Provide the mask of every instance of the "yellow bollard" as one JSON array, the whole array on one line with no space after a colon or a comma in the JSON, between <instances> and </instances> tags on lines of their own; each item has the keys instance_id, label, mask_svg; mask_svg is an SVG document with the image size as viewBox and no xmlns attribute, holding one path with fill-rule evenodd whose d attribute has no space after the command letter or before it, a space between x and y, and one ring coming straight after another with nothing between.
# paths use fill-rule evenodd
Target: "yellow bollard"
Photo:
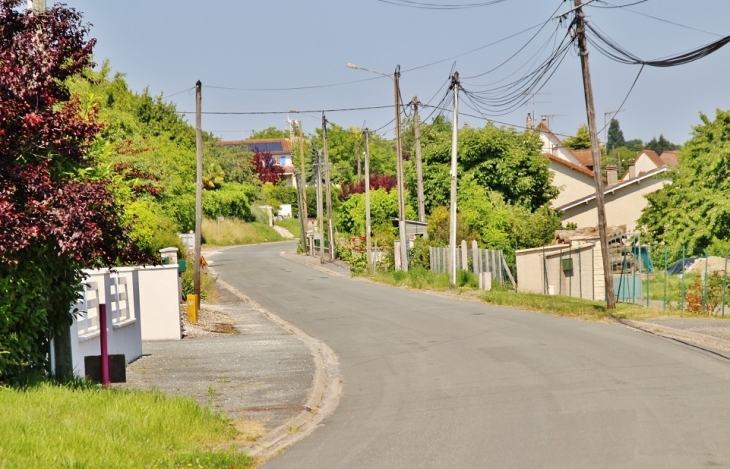
<instances>
[{"instance_id":1,"label":"yellow bollard","mask_svg":"<svg viewBox=\"0 0 730 469\"><path fill-rule=\"evenodd\" d=\"M187 315L189 323L198 323L198 306L197 295L191 294L187 294Z\"/></svg>"}]
</instances>

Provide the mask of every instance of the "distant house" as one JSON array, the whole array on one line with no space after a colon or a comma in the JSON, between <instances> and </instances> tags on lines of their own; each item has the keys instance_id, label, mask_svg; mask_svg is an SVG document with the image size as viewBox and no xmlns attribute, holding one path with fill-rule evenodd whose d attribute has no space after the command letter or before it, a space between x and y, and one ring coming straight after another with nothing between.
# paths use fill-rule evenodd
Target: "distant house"
<instances>
[{"instance_id":1,"label":"distant house","mask_svg":"<svg viewBox=\"0 0 730 469\"><path fill-rule=\"evenodd\" d=\"M670 169L665 165L640 174L635 177L613 183L616 179L615 168L610 169L614 172L608 176L609 183L603 190L607 222L611 226L625 225L629 231L635 231L637 227L637 222L648 202L645 196L660 189L665 185L671 183L670 178L664 177ZM595 190L592 194L557 207L555 208L563 213L562 220L565 223L574 223L580 228L597 226L598 222Z\"/></svg>"},{"instance_id":2,"label":"distant house","mask_svg":"<svg viewBox=\"0 0 730 469\"><path fill-rule=\"evenodd\" d=\"M580 228L593 227L598 225L592 155L591 150L579 150L571 151L548 127L545 117L534 129L543 143L542 153L549 160L548 169L553 172L553 185L561 190L552 203L553 208L564 213L561 219L564 223L574 223ZM624 176L619 180L616 168L609 166L606 178L602 178L604 185L604 199L608 225L626 225L631 232L636 229L637 221L648 202L645 196L672 182L665 176L671 166L676 165L676 153L666 152L666 159L658 156L653 150L642 150L636 160L632 160ZM527 127L532 128L531 119L528 115Z\"/></svg>"},{"instance_id":3,"label":"distant house","mask_svg":"<svg viewBox=\"0 0 730 469\"><path fill-rule=\"evenodd\" d=\"M251 152L267 152L271 154L277 164L284 168L284 181L286 185L296 187L296 179L294 176L294 167L292 159L292 148L290 140L286 138L274 138L272 139L232 140L233 141L221 141L217 144L221 146L233 147L244 146Z\"/></svg>"},{"instance_id":4,"label":"distant house","mask_svg":"<svg viewBox=\"0 0 730 469\"><path fill-rule=\"evenodd\" d=\"M595 185L591 152L582 150L578 151L573 151L566 147L561 140L548 128L546 119L544 117L534 130L538 135L543 143L542 154L549 160L548 169L553 172L553 185L559 189L560 193L552 203L553 209L580 198L595 193ZM528 116L528 126L531 126L531 120Z\"/></svg>"}]
</instances>

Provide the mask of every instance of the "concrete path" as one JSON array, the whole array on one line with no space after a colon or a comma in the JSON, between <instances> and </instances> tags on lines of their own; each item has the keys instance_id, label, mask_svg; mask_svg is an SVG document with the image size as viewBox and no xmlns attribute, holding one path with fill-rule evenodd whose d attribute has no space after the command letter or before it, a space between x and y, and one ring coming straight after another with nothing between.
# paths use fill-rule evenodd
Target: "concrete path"
<instances>
[{"instance_id":1,"label":"concrete path","mask_svg":"<svg viewBox=\"0 0 730 469\"><path fill-rule=\"evenodd\" d=\"M221 281L221 301L217 304L204 304L202 309L215 313L217 320L232 324L237 333L195 333L196 337L175 341L148 341L143 343L144 356L127 367L127 388L157 389L165 393L191 396L200 403L228 415L249 440L241 445L251 455L264 457L304 437L335 407L339 396L339 378L335 356L327 347L262 308Z\"/></svg>"},{"instance_id":2,"label":"concrete path","mask_svg":"<svg viewBox=\"0 0 730 469\"><path fill-rule=\"evenodd\" d=\"M344 278L281 258L282 245L232 248L215 257L215 268L226 281L305 332L324 341L337 353L344 385L339 407L313 434L266 463L265 468L296 468L591 467L675 467L730 466L730 361L721 354L617 324L592 323L451 299Z\"/></svg>"}]
</instances>

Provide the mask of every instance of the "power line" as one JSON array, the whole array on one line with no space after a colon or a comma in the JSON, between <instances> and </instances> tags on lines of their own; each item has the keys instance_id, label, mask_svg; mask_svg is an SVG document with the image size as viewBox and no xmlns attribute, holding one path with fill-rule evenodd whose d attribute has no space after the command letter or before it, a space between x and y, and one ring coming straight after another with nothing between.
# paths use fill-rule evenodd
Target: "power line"
<instances>
[{"instance_id":1,"label":"power line","mask_svg":"<svg viewBox=\"0 0 730 469\"><path fill-rule=\"evenodd\" d=\"M508 0L492 0L478 3L458 4L442 4L422 2L411 0L376 0L380 2L410 8L434 10L454 10L478 8L482 7L489 6L507 1Z\"/></svg>"},{"instance_id":2,"label":"power line","mask_svg":"<svg viewBox=\"0 0 730 469\"><path fill-rule=\"evenodd\" d=\"M287 111L214 111L202 112L202 114L215 115L265 115L288 114L293 114L292 109ZM295 112L299 113L346 112L350 111L367 110L392 108L395 105L384 105L382 106L356 107L348 108L323 109L313 110L298 110ZM187 111L176 111L177 113L184 114L192 114L195 112Z\"/></svg>"},{"instance_id":3,"label":"power line","mask_svg":"<svg viewBox=\"0 0 730 469\"><path fill-rule=\"evenodd\" d=\"M603 0L599 0L599 3L603 3L609 6L590 5L594 8L620 8L626 11L658 21L691 30L719 37L724 37L723 35L686 25L651 15L634 10L626 7L645 2L646 0L625 5L613 5Z\"/></svg>"}]
</instances>

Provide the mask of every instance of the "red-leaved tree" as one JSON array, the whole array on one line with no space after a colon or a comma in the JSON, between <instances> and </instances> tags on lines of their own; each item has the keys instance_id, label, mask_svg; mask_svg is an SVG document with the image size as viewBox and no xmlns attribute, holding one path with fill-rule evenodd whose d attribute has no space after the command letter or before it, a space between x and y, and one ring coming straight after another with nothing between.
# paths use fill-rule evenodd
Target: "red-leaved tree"
<instances>
[{"instance_id":1,"label":"red-leaved tree","mask_svg":"<svg viewBox=\"0 0 730 469\"><path fill-rule=\"evenodd\" d=\"M72 319L69 309L79 294L83 268L112 265L120 261L153 261L135 248L120 220L121 210L108 190L106 181L86 181L79 169L93 164L87 152L100 127L95 109L81 109L78 99L70 95L64 80L90 66L94 39L87 39L88 27L81 23L81 14L63 5L56 5L40 15L24 10L25 0L0 0L0 382L23 382L44 369L50 337L57 337L60 373L70 373L70 352L64 348L68 346L68 327Z\"/></svg>"},{"instance_id":2,"label":"red-leaved tree","mask_svg":"<svg viewBox=\"0 0 730 469\"><path fill-rule=\"evenodd\" d=\"M252 162L253 170L263 183L270 182L275 184L281 181L284 176L284 168L275 160L270 152L265 151L255 150Z\"/></svg>"},{"instance_id":3,"label":"red-leaved tree","mask_svg":"<svg viewBox=\"0 0 730 469\"><path fill-rule=\"evenodd\" d=\"M390 175L386 175L372 174L370 177L370 190L376 190L382 188L389 192L397 186L397 180L396 176ZM339 196L342 201L349 199L352 195L365 192L364 180L359 182L354 182L342 185L342 190Z\"/></svg>"}]
</instances>

